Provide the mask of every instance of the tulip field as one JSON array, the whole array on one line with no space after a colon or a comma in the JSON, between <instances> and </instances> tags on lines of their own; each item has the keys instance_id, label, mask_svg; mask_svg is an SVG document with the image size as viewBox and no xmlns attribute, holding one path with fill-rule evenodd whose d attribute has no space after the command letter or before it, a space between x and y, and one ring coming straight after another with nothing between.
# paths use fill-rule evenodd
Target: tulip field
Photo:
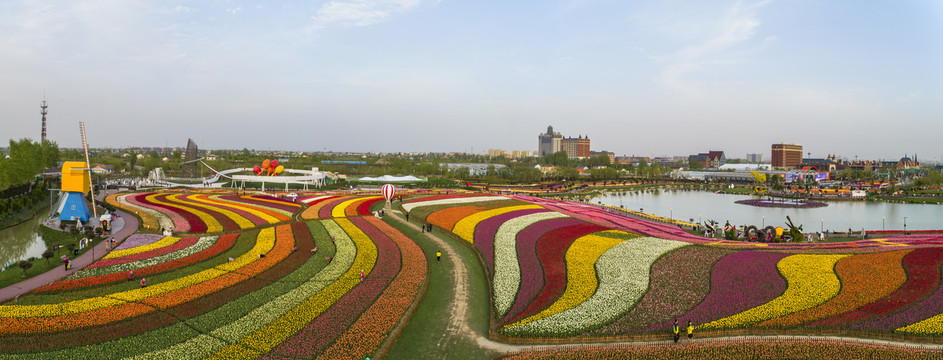
<instances>
[{"instance_id":1,"label":"tulip field","mask_svg":"<svg viewBox=\"0 0 943 360\"><path fill-rule=\"evenodd\" d=\"M943 237L928 234L842 243L765 244L714 240L687 233L680 224L660 223L591 205L517 195L504 196L479 193L399 195L383 217L376 212L388 204L380 194L326 193L301 194L294 202L275 196L215 191L157 191L107 195L106 202L140 219L140 228L102 258L59 280L0 304L0 358L267 359L298 358L361 359L383 353L410 320L445 316L421 305L426 293L452 293L451 281L430 285L431 272L463 263L478 276L471 295L481 295L476 314L490 313L488 336L501 341L562 342L665 338L675 318L683 325L692 320L697 335L719 336L755 332L801 334L854 332L882 337L907 337L937 344L943 331ZM565 358L775 358L784 354L798 358L925 358L929 352L870 344L805 341L706 341L673 345L612 345L526 351L506 355L510 359ZM433 255L440 244L462 248L462 261L438 260ZM418 229L418 225L432 225L435 237Z\"/></svg>"},{"instance_id":2,"label":"tulip field","mask_svg":"<svg viewBox=\"0 0 943 360\"><path fill-rule=\"evenodd\" d=\"M721 331L735 329L779 329L796 330L835 329L927 336L943 336L943 283L941 279L943 252L939 237L923 236L832 244L764 244L717 241L689 234L673 226L625 217L593 206L519 196L460 195L419 198L403 204L402 209L452 234L456 241L475 248L491 281L494 324L498 333L511 337L619 336L629 334L667 334L674 319L696 323L697 331Z\"/></svg>"},{"instance_id":3,"label":"tulip field","mask_svg":"<svg viewBox=\"0 0 943 360\"><path fill-rule=\"evenodd\" d=\"M186 228L193 236L166 236L148 233L134 234L100 260L74 274L0 306L0 358L221 358L287 358L362 359L374 353L421 296L427 273L426 257L413 241L378 218L357 216L301 222L289 222L302 206L272 198L248 196L161 194L143 193L109 197L119 207L137 209L145 221L171 221L176 228ZM344 207L333 207L343 215Z\"/></svg>"}]
</instances>

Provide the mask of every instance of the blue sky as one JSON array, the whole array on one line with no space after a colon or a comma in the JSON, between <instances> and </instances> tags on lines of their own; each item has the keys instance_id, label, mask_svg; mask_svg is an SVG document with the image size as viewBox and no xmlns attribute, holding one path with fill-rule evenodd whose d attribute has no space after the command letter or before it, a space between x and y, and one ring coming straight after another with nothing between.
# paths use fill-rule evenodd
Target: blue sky
<instances>
[{"instance_id":1,"label":"blue sky","mask_svg":"<svg viewBox=\"0 0 943 360\"><path fill-rule=\"evenodd\" d=\"M0 2L0 139L40 136L39 105L45 91L49 104L49 137L64 147L78 146L78 121L86 122L91 146L183 146L190 136L203 148L359 151L485 151L490 148L536 150L538 134L549 125L568 136L589 135L593 149L629 155L680 155L722 149L732 158L759 151L769 156L771 142L796 142L818 158L832 152L852 158L896 158L915 151L923 161L939 160L943 154L943 3L936 1L863 2L859 1L486 1L360 0L265 2L229 1L10 1Z\"/></svg>"}]
</instances>

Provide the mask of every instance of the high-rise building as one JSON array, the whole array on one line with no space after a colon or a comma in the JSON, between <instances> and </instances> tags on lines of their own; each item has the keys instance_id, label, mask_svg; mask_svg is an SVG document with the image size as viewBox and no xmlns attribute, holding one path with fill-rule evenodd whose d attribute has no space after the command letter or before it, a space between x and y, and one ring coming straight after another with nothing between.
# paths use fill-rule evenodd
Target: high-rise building
<instances>
[{"instance_id":1,"label":"high-rise building","mask_svg":"<svg viewBox=\"0 0 943 360\"><path fill-rule=\"evenodd\" d=\"M586 158L590 156L590 139L581 135L579 137L575 138L570 137L562 139L561 146L561 150L567 153L567 158Z\"/></svg>"},{"instance_id":2,"label":"high-rise building","mask_svg":"<svg viewBox=\"0 0 943 360\"><path fill-rule=\"evenodd\" d=\"M746 154L746 161L750 163L761 163L763 160L763 154L761 153L750 153Z\"/></svg>"},{"instance_id":3,"label":"high-rise building","mask_svg":"<svg viewBox=\"0 0 943 360\"><path fill-rule=\"evenodd\" d=\"M800 144L789 144L782 143L778 144L772 144L772 154L771 165L775 168L791 168L798 167L802 161L802 153L803 149Z\"/></svg>"},{"instance_id":4,"label":"high-rise building","mask_svg":"<svg viewBox=\"0 0 943 360\"><path fill-rule=\"evenodd\" d=\"M552 126L548 126L547 133L539 135L539 139L538 156L543 156L551 154L558 152L562 150L561 146L563 137L560 133L555 133Z\"/></svg>"}]
</instances>

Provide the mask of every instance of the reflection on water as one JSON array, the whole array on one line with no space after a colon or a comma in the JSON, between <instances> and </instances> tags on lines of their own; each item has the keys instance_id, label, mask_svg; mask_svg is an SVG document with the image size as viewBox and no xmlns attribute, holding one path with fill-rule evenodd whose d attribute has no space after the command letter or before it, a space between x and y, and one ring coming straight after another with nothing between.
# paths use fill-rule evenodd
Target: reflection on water
<instances>
[{"instance_id":1,"label":"reflection on water","mask_svg":"<svg viewBox=\"0 0 943 360\"><path fill-rule=\"evenodd\" d=\"M786 215L790 217L796 225L802 224L805 232L819 231L822 229L834 231L861 230L903 230L905 220L907 230L930 229L943 229L943 205L890 203L857 201L831 201L827 207L805 209L789 208L767 208L736 204L734 201L751 198L746 195L715 194L707 191L658 189L636 192L622 192L606 194L590 199L594 203L601 203L636 210L643 209L647 213L688 221L715 220L722 224L729 220L733 224L773 225L786 227Z\"/></svg>"},{"instance_id":2,"label":"reflection on water","mask_svg":"<svg viewBox=\"0 0 943 360\"><path fill-rule=\"evenodd\" d=\"M27 221L12 227L7 228L0 230L0 269L5 269L7 264L32 257L41 258L42 253L47 249L44 241L37 231L38 227L48 216L48 209L40 211L33 217Z\"/></svg>"}]
</instances>

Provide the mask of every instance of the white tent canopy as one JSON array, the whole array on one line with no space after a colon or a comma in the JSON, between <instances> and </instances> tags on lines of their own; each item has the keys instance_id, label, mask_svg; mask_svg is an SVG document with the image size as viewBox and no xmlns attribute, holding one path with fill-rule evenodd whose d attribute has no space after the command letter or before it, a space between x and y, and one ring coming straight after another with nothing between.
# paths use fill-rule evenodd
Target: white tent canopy
<instances>
[{"instance_id":1,"label":"white tent canopy","mask_svg":"<svg viewBox=\"0 0 943 360\"><path fill-rule=\"evenodd\" d=\"M358 179L358 181L385 182L410 182L421 181L423 180L413 176L401 176L401 177L386 175L378 177L374 178L375 177L363 177Z\"/></svg>"}]
</instances>

